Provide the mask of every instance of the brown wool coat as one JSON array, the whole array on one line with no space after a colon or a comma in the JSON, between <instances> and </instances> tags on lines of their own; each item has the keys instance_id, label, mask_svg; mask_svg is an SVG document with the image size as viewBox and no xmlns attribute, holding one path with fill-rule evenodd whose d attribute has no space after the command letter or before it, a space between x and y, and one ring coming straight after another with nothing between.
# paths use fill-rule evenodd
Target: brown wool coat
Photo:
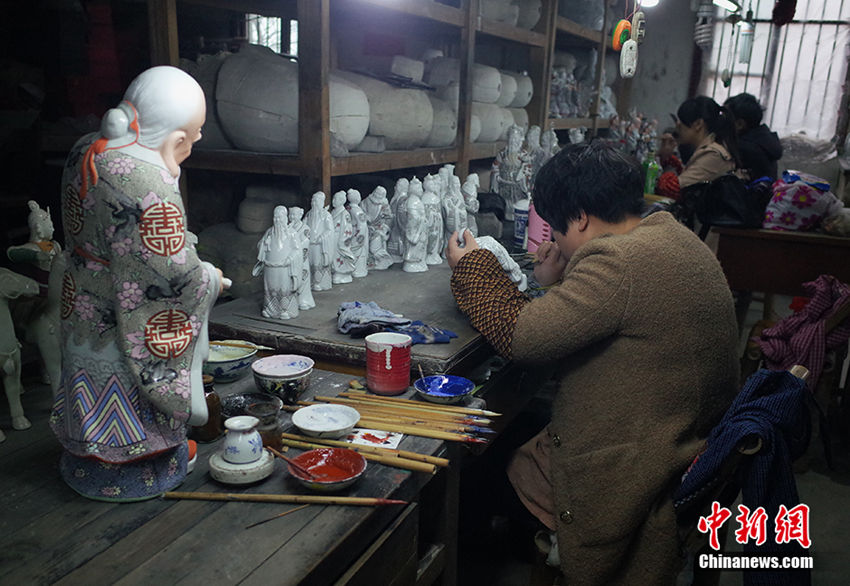
<instances>
[{"instance_id":1,"label":"brown wool coat","mask_svg":"<svg viewBox=\"0 0 850 586\"><path fill-rule=\"evenodd\" d=\"M715 142L712 135L707 140L698 146L680 175L678 176L680 189L698 183L713 180L735 169L737 165L729 152L722 144Z\"/></svg>"},{"instance_id":2,"label":"brown wool coat","mask_svg":"<svg viewBox=\"0 0 850 586\"><path fill-rule=\"evenodd\" d=\"M718 261L702 241L665 211L648 216L629 234L597 237L579 248L570 260L561 283L539 299L531 301L513 287L490 252L473 250L459 261L452 276L452 288L460 308L499 352L527 366L554 365L558 368L559 390L555 399L549 429L553 444L551 461L561 566L569 584L670 584L683 563L679 555L671 493L707 435L726 410L738 387L737 331L732 298Z\"/></svg>"},{"instance_id":3,"label":"brown wool coat","mask_svg":"<svg viewBox=\"0 0 850 586\"><path fill-rule=\"evenodd\" d=\"M627 235L599 237L582 246L570 259L563 282L543 297L526 305L518 315L512 346L514 360L527 364L558 363L561 388L554 402L549 434L559 437L560 446L553 446L552 462L561 567L570 584L666 584L679 568L671 494L676 484L711 428L720 420L738 387L737 331L732 298L718 261L701 241L666 213L655 213Z\"/></svg>"}]
</instances>

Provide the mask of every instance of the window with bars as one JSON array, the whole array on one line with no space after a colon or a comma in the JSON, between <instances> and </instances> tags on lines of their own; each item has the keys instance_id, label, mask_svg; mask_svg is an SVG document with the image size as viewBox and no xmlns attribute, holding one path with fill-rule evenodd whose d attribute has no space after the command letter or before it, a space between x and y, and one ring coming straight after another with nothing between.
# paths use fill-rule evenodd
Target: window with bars
<instances>
[{"instance_id":1,"label":"window with bars","mask_svg":"<svg viewBox=\"0 0 850 586\"><path fill-rule=\"evenodd\" d=\"M700 93L711 96L721 104L729 97L742 92L754 94L765 109L763 121L781 136L802 132L810 137L829 140L835 136L847 68L850 37L850 0L798 0L794 21L782 27L775 27L770 20L775 0L755 0L742 3L744 17L748 8L753 11L754 31L751 56L748 63L741 62L742 26L725 21L728 12L718 10L715 17L713 40L708 66L702 79Z\"/></svg>"},{"instance_id":2,"label":"window with bars","mask_svg":"<svg viewBox=\"0 0 850 586\"><path fill-rule=\"evenodd\" d=\"M246 30L248 41L252 44L262 45L270 48L276 52L294 56L298 55L298 22L294 20L284 20L280 18L266 17L255 14L245 14L245 20Z\"/></svg>"}]
</instances>

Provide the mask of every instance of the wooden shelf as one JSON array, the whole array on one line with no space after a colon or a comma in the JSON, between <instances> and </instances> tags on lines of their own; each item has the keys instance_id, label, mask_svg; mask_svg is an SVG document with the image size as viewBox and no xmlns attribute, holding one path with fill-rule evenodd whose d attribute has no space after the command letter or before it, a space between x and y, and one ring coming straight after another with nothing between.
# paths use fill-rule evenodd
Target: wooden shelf
<instances>
[{"instance_id":1,"label":"wooden shelf","mask_svg":"<svg viewBox=\"0 0 850 586\"><path fill-rule=\"evenodd\" d=\"M458 157L457 148L434 149L423 148L406 151L387 151L383 153L354 153L347 157L334 157L331 162L331 175L336 176L424 166L440 165L457 161Z\"/></svg>"},{"instance_id":2,"label":"wooden shelf","mask_svg":"<svg viewBox=\"0 0 850 586\"><path fill-rule=\"evenodd\" d=\"M469 147L469 159L479 159L494 158L506 145L506 141L497 141L490 143L472 143Z\"/></svg>"},{"instance_id":3,"label":"wooden shelf","mask_svg":"<svg viewBox=\"0 0 850 586\"><path fill-rule=\"evenodd\" d=\"M476 27L477 31L483 34L509 40L523 44L538 47L544 47L548 46L547 38L545 34L520 28L496 21L480 18Z\"/></svg>"},{"instance_id":4,"label":"wooden shelf","mask_svg":"<svg viewBox=\"0 0 850 586\"><path fill-rule=\"evenodd\" d=\"M602 31L597 31L579 24L564 17L558 16L556 22L556 30L585 40L592 43L597 44L603 40L603 35Z\"/></svg>"},{"instance_id":5,"label":"wooden shelf","mask_svg":"<svg viewBox=\"0 0 850 586\"><path fill-rule=\"evenodd\" d=\"M248 151L226 150L216 150L196 148L182 166L189 168L235 172L280 175L299 175L302 169L302 165L297 154L264 153Z\"/></svg>"},{"instance_id":6,"label":"wooden shelf","mask_svg":"<svg viewBox=\"0 0 850 586\"><path fill-rule=\"evenodd\" d=\"M287 19L296 19L297 17L295 0L180 0L186 3L218 8L239 12L257 14L269 17L277 17Z\"/></svg>"},{"instance_id":7,"label":"wooden shelf","mask_svg":"<svg viewBox=\"0 0 850 586\"><path fill-rule=\"evenodd\" d=\"M430 20L457 27L462 27L465 23L465 11L429 0L344 0L341 4L354 5L367 5L390 11L397 12Z\"/></svg>"},{"instance_id":8,"label":"wooden shelf","mask_svg":"<svg viewBox=\"0 0 850 586\"><path fill-rule=\"evenodd\" d=\"M556 130L577 128L582 127L593 127L593 118L587 117L589 118L550 118L549 123L550 127ZM610 120L599 118L597 124L597 128L608 128L610 125Z\"/></svg>"}]
</instances>

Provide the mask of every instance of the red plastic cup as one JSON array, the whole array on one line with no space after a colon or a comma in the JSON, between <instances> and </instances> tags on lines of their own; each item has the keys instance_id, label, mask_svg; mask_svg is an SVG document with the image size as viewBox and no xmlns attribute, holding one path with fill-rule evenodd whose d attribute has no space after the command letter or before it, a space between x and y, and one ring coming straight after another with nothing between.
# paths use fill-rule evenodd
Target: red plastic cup
<instances>
[{"instance_id":1,"label":"red plastic cup","mask_svg":"<svg viewBox=\"0 0 850 586\"><path fill-rule=\"evenodd\" d=\"M383 332L366 336L366 379L369 390L380 395L397 395L406 391L410 383L411 353L412 338L406 334Z\"/></svg>"}]
</instances>

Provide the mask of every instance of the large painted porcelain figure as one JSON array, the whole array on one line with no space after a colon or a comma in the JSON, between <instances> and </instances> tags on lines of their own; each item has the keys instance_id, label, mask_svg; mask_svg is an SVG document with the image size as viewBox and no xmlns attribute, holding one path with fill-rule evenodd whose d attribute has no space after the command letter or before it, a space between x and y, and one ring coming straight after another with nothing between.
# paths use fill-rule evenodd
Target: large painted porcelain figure
<instances>
[{"instance_id":1,"label":"large painted porcelain figure","mask_svg":"<svg viewBox=\"0 0 850 586\"><path fill-rule=\"evenodd\" d=\"M392 224L391 233L387 245L387 250L394 262L402 262L404 255L404 220L406 216L406 200L408 196L410 183L406 178L400 178L396 182L392 199L389 202L393 219Z\"/></svg>"},{"instance_id":2,"label":"large painted porcelain figure","mask_svg":"<svg viewBox=\"0 0 850 586\"><path fill-rule=\"evenodd\" d=\"M425 210L421 197L423 193L421 183L416 179L411 182L410 191L405 206L405 254L403 268L404 272L423 272L429 270L425 261L427 245L427 231Z\"/></svg>"},{"instance_id":3,"label":"large painted porcelain figure","mask_svg":"<svg viewBox=\"0 0 850 586\"><path fill-rule=\"evenodd\" d=\"M353 229L351 216L345 205L347 198L345 190L334 193L332 200L332 216L335 234L335 250L332 265L332 284L341 284L353 282L352 275L355 268L355 259L352 249Z\"/></svg>"},{"instance_id":4,"label":"large painted porcelain figure","mask_svg":"<svg viewBox=\"0 0 850 586\"><path fill-rule=\"evenodd\" d=\"M59 469L66 482L76 491L91 498L122 501L149 498L179 485L187 471L186 426L204 424L207 414L200 369L207 352L207 316L223 285L220 271L196 256L194 235L186 231L186 220L178 184L180 165L191 153L193 143L200 139L206 112L203 92L193 78L176 68L164 66L146 70L131 83L121 103L103 116L100 132L81 138L69 153L62 180L62 203L67 265L61 290L62 375L50 418L51 427L64 447Z\"/></svg>"},{"instance_id":5,"label":"large painted porcelain figure","mask_svg":"<svg viewBox=\"0 0 850 586\"><path fill-rule=\"evenodd\" d=\"M439 179L435 181L428 181L422 199L425 215L427 237L426 254L425 262L429 265L437 265L442 263L441 253L443 249L444 236L443 231L443 221L441 211L441 204L439 196L435 193L434 189L438 187Z\"/></svg>"},{"instance_id":6,"label":"large painted porcelain figure","mask_svg":"<svg viewBox=\"0 0 850 586\"><path fill-rule=\"evenodd\" d=\"M289 226L287 209L282 205L274 208L273 224L258 243L258 257L253 273L255 277L262 273L264 278L264 296L262 315L267 318L284 320L297 317L299 313L298 292L301 284L302 272L301 268L302 258L302 250Z\"/></svg>"},{"instance_id":7,"label":"large painted porcelain figure","mask_svg":"<svg viewBox=\"0 0 850 586\"><path fill-rule=\"evenodd\" d=\"M309 230L310 241L309 250L309 260L312 276L312 291L330 290L332 286L332 272L331 267L335 253L336 239L333 218L325 206L325 194L320 191L313 194L311 202L311 209L307 212L305 220Z\"/></svg>"},{"instance_id":8,"label":"large painted porcelain figure","mask_svg":"<svg viewBox=\"0 0 850 586\"><path fill-rule=\"evenodd\" d=\"M511 221L514 217L513 208L515 203L520 200L528 198L530 193L531 165L526 152L522 147L523 137L522 128L512 124L508 131L507 146L500 151L493 163L491 173L491 191L500 195L505 202L505 218Z\"/></svg>"},{"instance_id":9,"label":"large painted porcelain figure","mask_svg":"<svg viewBox=\"0 0 850 586\"><path fill-rule=\"evenodd\" d=\"M312 293L311 269L309 261L310 230L308 225L303 221L304 211L301 207L296 206L289 209L290 221L290 228L294 238L301 251L301 280L298 289L298 304L300 310L307 310L315 307L315 302Z\"/></svg>"},{"instance_id":10,"label":"large painted porcelain figure","mask_svg":"<svg viewBox=\"0 0 850 586\"><path fill-rule=\"evenodd\" d=\"M37 343L44 366L44 382L49 383L55 392L61 376L60 320L59 315L62 274L65 268L60 244L53 239L54 227L49 208L45 210L32 200L27 203L30 210L28 222L30 232L28 242L21 245L11 246L7 249L7 256L14 264L15 271L36 281L39 287L38 295L20 300L15 305L14 314L17 328L23 331L25 341Z\"/></svg>"},{"instance_id":11,"label":"large painted porcelain figure","mask_svg":"<svg viewBox=\"0 0 850 586\"><path fill-rule=\"evenodd\" d=\"M393 219L392 212L387 196L386 188L379 186L363 201L362 206L366 214L369 234L369 253L367 265L369 269L380 270L385 270L393 264L393 260L387 251L387 244L391 232Z\"/></svg>"},{"instance_id":12,"label":"large painted porcelain figure","mask_svg":"<svg viewBox=\"0 0 850 586\"><path fill-rule=\"evenodd\" d=\"M480 204L478 200L478 196L479 178L477 173L470 173L460 189L462 193L467 216L467 227L474 236L478 236L478 228L476 216L480 208Z\"/></svg>"},{"instance_id":13,"label":"large painted porcelain figure","mask_svg":"<svg viewBox=\"0 0 850 586\"><path fill-rule=\"evenodd\" d=\"M368 224L366 214L361 205L361 195L359 191L355 189L349 189L347 193L348 207L352 223L353 231L351 248L355 258L354 269L352 276L356 278L366 277L368 273L367 262L368 262L369 242Z\"/></svg>"}]
</instances>

